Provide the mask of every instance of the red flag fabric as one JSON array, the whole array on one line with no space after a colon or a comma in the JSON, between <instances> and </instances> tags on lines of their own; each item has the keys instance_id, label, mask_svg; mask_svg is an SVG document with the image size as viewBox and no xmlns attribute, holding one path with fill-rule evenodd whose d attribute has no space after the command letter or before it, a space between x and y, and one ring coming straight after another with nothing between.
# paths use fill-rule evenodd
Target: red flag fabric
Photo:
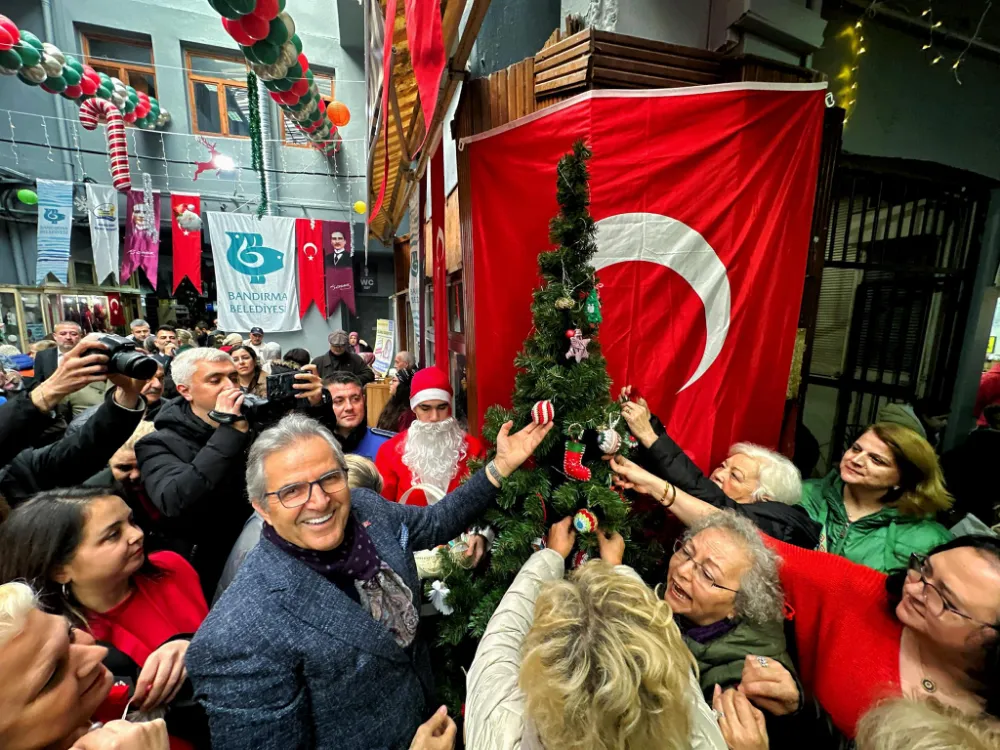
<instances>
[{"instance_id":1,"label":"red flag fabric","mask_svg":"<svg viewBox=\"0 0 1000 750\"><path fill-rule=\"evenodd\" d=\"M384 201L389 173L389 162L390 158L388 136L389 87L393 85L392 70L392 47L394 34L397 0L386 0L386 9L383 54L383 79L381 108L380 112L383 137L384 156L383 163L383 173L378 195L369 212L368 222L369 226L378 214ZM331 312L335 308L330 307Z\"/></svg>"},{"instance_id":2,"label":"red flag fabric","mask_svg":"<svg viewBox=\"0 0 1000 750\"><path fill-rule=\"evenodd\" d=\"M435 335L435 365L444 372L450 374L449 349L449 327L445 238L445 180L443 160L443 144L439 143L430 161L431 221L433 256L434 307L433 316Z\"/></svg>"},{"instance_id":3,"label":"red flag fabric","mask_svg":"<svg viewBox=\"0 0 1000 750\"><path fill-rule=\"evenodd\" d=\"M173 292L175 292L186 275L201 295L202 292L201 263L202 244L201 239L200 194L171 193L171 204L172 247L173 257Z\"/></svg>"},{"instance_id":4,"label":"red flag fabric","mask_svg":"<svg viewBox=\"0 0 1000 750\"><path fill-rule=\"evenodd\" d=\"M423 113L425 122L429 122L435 110L440 90L441 80L446 61L442 28L441 0L405 0L406 26L407 39L415 78L419 94L420 106ZM429 133L425 131L424 140L414 153L418 153L426 143Z\"/></svg>"},{"instance_id":5,"label":"red flag fabric","mask_svg":"<svg viewBox=\"0 0 1000 750\"><path fill-rule=\"evenodd\" d=\"M297 249L299 292L299 309L300 319L304 317L313 301L325 318L327 317L323 242L323 221L303 218L298 218L296 222Z\"/></svg>"},{"instance_id":6,"label":"red flag fabric","mask_svg":"<svg viewBox=\"0 0 1000 750\"><path fill-rule=\"evenodd\" d=\"M353 252L351 241L351 225L347 222L325 221L323 225L323 246L325 257L326 297L326 306L329 314L333 313L342 301L353 315L357 315L354 291Z\"/></svg>"},{"instance_id":7,"label":"red flag fabric","mask_svg":"<svg viewBox=\"0 0 1000 750\"><path fill-rule=\"evenodd\" d=\"M513 359L531 329L532 289L538 284L536 255L549 246L547 224L556 211L556 163L580 137L591 147L591 212L597 225L598 254L594 262L601 288L603 322L598 333L616 394L621 386L632 383L682 446L704 470L725 457L730 444L742 440L773 446L777 444L801 298L821 139L825 84L740 83L659 91L593 91L464 142L470 158L474 256L475 329L479 338L475 376L479 416L492 404L509 404L514 382Z\"/></svg>"},{"instance_id":8,"label":"red flag fabric","mask_svg":"<svg viewBox=\"0 0 1000 750\"><path fill-rule=\"evenodd\" d=\"M122 326L126 325L126 321L122 307L121 299L119 293L109 292L107 293L109 312L109 324L113 326Z\"/></svg>"}]
</instances>

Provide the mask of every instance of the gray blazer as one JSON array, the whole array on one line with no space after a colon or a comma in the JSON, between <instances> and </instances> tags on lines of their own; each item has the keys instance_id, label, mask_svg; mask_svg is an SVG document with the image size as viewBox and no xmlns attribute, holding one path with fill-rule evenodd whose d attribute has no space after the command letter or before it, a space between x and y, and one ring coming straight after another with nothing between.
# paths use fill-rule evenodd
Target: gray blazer
<instances>
[{"instance_id":1,"label":"gray blazer","mask_svg":"<svg viewBox=\"0 0 1000 750\"><path fill-rule=\"evenodd\" d=\"M209 716L213 750L307 750L395 750L408 748L418 726L428 718L433 688L427 647L418 639L406 650L398 646L389 632L335 585L267 541L261 540L196 634L187 652L186 663L197 696ZM352 514L366 528L382 560L401 576L414 595L414 603L420 608L421 591L412 552L442 544L460 535L485 510L496 491L480 470L466 483L429 508L391 503L368 489L352 489Z\"/></svg>"}]
</instances>

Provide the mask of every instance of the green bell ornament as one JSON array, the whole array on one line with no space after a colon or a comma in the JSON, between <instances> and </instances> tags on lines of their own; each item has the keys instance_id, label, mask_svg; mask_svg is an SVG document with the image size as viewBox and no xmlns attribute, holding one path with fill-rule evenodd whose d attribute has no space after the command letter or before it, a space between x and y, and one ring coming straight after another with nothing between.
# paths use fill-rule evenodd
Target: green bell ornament
<instances>
[{"instance_id":1,"label":"green bell ornament","mask_svg":"<svg viewBox=\"0 0 1000 750\"><path fill-rule=\"evenodd\" d=\"M601 305L596 285L590 292L584 304L586 319L588 323L595 324L602 322Z\"/></svg>"}]
</instances>

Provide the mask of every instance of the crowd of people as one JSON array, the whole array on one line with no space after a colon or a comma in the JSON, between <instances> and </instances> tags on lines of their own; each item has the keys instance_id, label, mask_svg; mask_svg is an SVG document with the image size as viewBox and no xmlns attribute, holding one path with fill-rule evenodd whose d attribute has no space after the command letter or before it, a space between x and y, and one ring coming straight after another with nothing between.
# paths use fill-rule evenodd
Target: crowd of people
<instances>
[{"instance_id":1,"label":"crowd of people","mask_svg":"<svg viewBox=\"0 0 1000 750\"><path fill-rule=\"evenodd\" d=\"M804 479L793 461L761 446L738 442L712 473L705 475L629 387L621 393L622 415L638 444L632 459L605 455L619 489L660 503L675 529L661 579L646 581L624 563L625 539L597 530L599 558L565 572L576 540L571 518L554 519L544 544L527 560L490 620L470 666L462 718L437 707L427 627L421 625L428 551L444 544L470 568L487 564L496 530L481 521L509 475L526 463L553 425L502 426L494 454L464 430L448 375L399 351L393 364L389 400L374 427L369 426L364 385L376 378L358 334L335 330L321 355L282 350L255 327L246 340L200 323L191 331L135 320L128 345L154 362L143 368L70 320L56 325L52 345L35 351L32 374L15 379L0 413L0 747L26 749L294 748L472 750L857 748L861 750L1000 748L1000 539L988 533L953 536L944 523L953 501L936 450L903 410L890 411L856 438L827 476Z\"/></svg>"}]
</instances>

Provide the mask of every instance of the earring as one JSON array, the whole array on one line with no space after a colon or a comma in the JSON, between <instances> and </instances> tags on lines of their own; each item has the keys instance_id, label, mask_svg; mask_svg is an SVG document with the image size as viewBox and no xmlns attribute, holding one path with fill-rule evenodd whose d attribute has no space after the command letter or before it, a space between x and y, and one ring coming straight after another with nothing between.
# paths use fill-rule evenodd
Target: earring
<instances>
[{"instance_id":1,"label":"earring","mask_svg":"<svg viewBox=\"0 0 1000 750\"><path fill-rule=\"evenodd\" d=\"M63 583L61 586L63 597L68 600L70 598L70 594L69 589L67 583Z\"/></svg>"}]
</instances>

